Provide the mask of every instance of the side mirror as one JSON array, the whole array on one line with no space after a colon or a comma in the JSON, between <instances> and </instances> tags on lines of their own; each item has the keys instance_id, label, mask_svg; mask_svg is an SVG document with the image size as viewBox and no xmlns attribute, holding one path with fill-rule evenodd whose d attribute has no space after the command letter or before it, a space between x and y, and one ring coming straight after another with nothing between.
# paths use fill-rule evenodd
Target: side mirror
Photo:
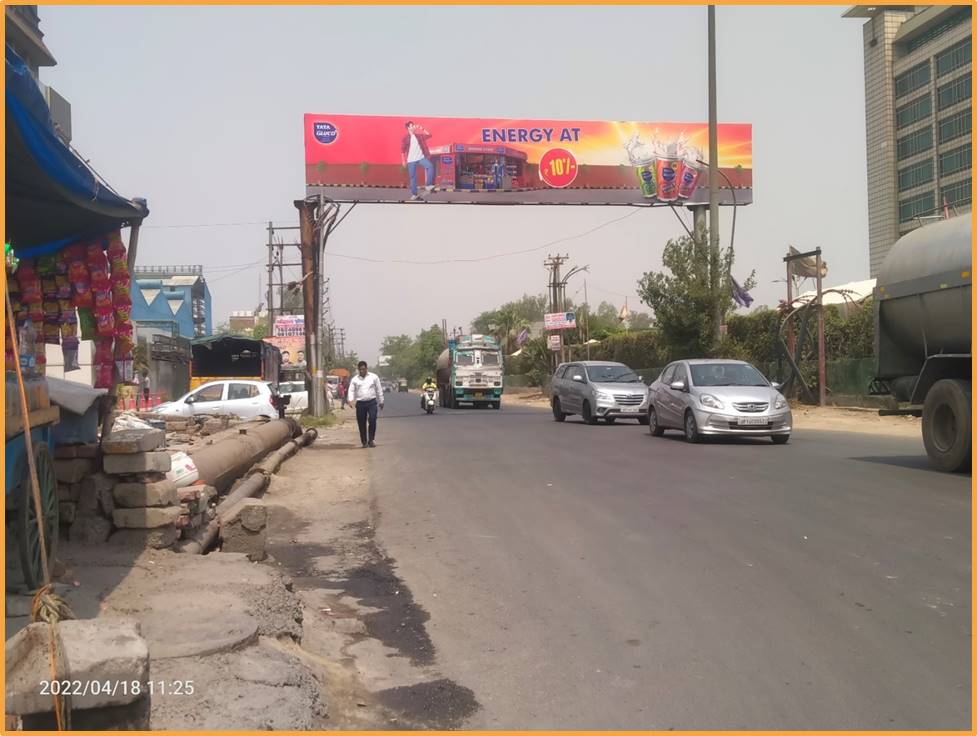
<instances>
[{"instance_id":1,"label":"side mirror","mask_svg":"<svg viewBox=\"0 0 977 736\"><path fill-rule=\"evenodd\" d=\"M575 382L584 383L584 379L582 375L577 374L572 376L572 380Z\"/></svg>"},{"instance_id":2,"label":"side mirror","mask_svg":"<svg viewBox=\"0 0 977 736\"><path fill-rule=\"evenodd\" d=\"M186 404L193 404L197 401L195 395L191 395L186 398L185 401Z\"/></svg>"},{"instance_id":3,"label":"side mirror","mask_svg":"<svg viewBox=\"0 0 977 736\"><path fill-rule=\"evenodd\" d=\"M686 391L686 385L684 381L678 380L680 381L674 381L670 384L670 388L677 391Z\"/></svg>"},{"instance_id":4,"label":"side mirror","mask_svg":"<svg viewBox=\"0 0 977 736\"><path fill-rule=\"evenodd\" d=\"M772 382L771 385L772 388L779 391L782 387L782 384L778 382Z\"/></svg>"}]
</instances>

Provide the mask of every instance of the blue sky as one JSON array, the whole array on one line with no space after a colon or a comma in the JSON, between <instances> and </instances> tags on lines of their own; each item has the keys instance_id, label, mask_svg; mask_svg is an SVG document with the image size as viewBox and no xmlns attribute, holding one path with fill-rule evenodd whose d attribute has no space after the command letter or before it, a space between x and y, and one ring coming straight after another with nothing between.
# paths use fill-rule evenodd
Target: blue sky
<instances>
[{"instance_id":1,"label":"blue sky","mask_svg":"<svg viewBox=\"0 0 977 736\"><path fill-rule=\"evenodd\" d=\"M304 196L302 118L304 112L577 119L705 121L706 117L706 9L688 7L41 7L42 31L59 64L41 75L72 103L74 144L121 194L147 197L152 212L140 240L140 264L202 263L209 276L218 323L233 310L257 307L266 251L264 226L166 227L214 223L297 222L292 200ZM775 304L782 295L782 256L790 243L804 250L820 244L830 267L831 284L868 277L868 257L861 21L841 19L842 7L729 7L717 9L720 121L753 123L755 204L739 209L734 276L758 270L757 303ZM463 326L476 314L511 298L544 291L546 250L477 264L408 267L350 261L341 254L422 260L504 253L572 236L631 212L616 208L511 208L378 206L360 205L334 235L327 260L335 319L358 354L371 358L385 334L414 333L443 319ZM643 271L660 267L663 244L683 232L671 211L645 211L549 250L569 253L574 264L590 264L589 298L636 306L635 283ZM729 211L723 211L722 241L729 243Z\"/></svg>"}]
</instances>

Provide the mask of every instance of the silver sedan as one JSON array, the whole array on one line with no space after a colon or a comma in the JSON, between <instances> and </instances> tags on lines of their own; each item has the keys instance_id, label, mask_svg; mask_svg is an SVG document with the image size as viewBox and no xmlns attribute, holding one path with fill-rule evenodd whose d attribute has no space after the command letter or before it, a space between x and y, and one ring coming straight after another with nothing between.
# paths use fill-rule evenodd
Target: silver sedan
<instances>
[{"instance_id":1,"label":"silver sedan","mask_svg":"<svg viewBox=\"0 0 977 736\"><path fill-rule=\"evenodd\" d=\"M786 399L778 390L779 386L770 382L752 365L743 361L699 359L678 361L667 366L657 380L652 383L649 393L648 421L650 433L659 437L668 429L682 430L688 442L696 442L706 435L769 436L775 444L787 444L792 428L792 414Z\"/></svg>"}]
</instances>

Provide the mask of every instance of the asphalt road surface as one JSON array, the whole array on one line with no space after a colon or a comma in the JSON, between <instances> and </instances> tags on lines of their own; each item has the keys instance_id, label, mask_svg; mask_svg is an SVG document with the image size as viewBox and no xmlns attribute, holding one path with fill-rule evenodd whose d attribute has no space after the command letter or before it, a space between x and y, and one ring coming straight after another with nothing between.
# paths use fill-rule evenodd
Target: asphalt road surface
<instances>
[{"instance_id":1,"label":"asphalt road surface","mask_svg":"<svg viewBox=\"0 0 977 736\"><path fill-rule=\"evenodd\" d=\"M920 441L840 432L797 431L787 447L750 439L689 446L676 434L654 439L633 421L587 427L574 417L559 425L543 410L505 406L501 411L465 409L422 415L417 395L393 394L381 418L377 449L369 451L371 480L380 516L378 535L416 599L431 615L427 626L444 674L473 690L481 707L466 728L533 728L970 729L971 582L970 478L929 470Z\"/></svg>"}]
</instances>

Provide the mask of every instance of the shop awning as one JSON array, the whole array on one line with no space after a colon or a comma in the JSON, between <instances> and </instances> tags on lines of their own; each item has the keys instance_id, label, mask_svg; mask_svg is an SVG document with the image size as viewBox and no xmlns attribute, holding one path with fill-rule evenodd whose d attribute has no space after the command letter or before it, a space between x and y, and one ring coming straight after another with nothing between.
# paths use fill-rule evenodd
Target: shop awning
<instances>
[{"instance_id":1,"label":"shop awning","mask_svg":"<svg viewBox=\"0 0 977 736\"><path fill-rule=\"evenodd\" d=\"M29 257L58 250L71 242L99 235L146 217L149 211L144 202L125 199L104 184L57 134L41 90L24 62L8 45L6 49L6 238L19 257Z\"/></svg>"}]
</instances>

